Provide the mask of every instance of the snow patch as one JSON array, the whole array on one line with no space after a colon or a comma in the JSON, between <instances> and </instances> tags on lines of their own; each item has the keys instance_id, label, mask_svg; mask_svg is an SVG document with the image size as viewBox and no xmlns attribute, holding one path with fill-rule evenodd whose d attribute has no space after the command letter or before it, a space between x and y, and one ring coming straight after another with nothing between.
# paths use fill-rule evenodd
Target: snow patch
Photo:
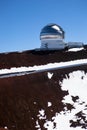
<instances>
[{"instance_id":1,"label":"snow patch","mask_svg":"<svg viewBox=\"0 0 87 130\"><path fill-rule=\"evenodd\" d=\"M51 79L53 75L53 73L48 72L47 74L49 79Z\"/></svg>"},{"instance_id":2,"label":"snow patch","mask_svg":"<svg viewBox=\"0 0 87 130\"><path fill-rule=\"evenodd\" d=\"M34 104L37 104L35 101Z\"/></svg>"},{"instance_id":3,"label":"snow patch","mask_svg":"<svg viewBox=\"0 0 87 130\"><path fill-rule=\"evenodd\" d=\"M64 110L63 110L59 113L56 112L54 116L49 120L48 120L46 115L45 114L45 110L41 109L38 116L40 120L45 120L45 124L44 122L43 127L47 129L48 130L66 130L64 129L69 130L83 130L87 129L87 105L86 101L87 103L87 98L86 94L87 90L87 73L86 73L83 71L73 71L71 74L70 72L68 77L66 74L66 79L65 77L61 83L60 81L60 83L62 90L68 90L69 94L70 95L65 96L63 100L62 101L63 104L65 105ZM70 126L72 122L72 121L78 123L78 120L80 124L79 127L77 123L77 126L73 127ZM73 107L70 111L67 107L67 103L71 104ZM51 102L48 102L48 106L52 105ZM72 97L74 98L72 101ZM38 122L37 125L38 127ZM38 128L40 128L39 126ZM46 118L43 118L44 117Z\"/></svg>"},{"instance_id":4,"label":"snow patch","mask_svg":"<svg viewBox=\"0 0 87 130\"><path fill-rule=\"evenodd\" d=\"M37 119L35 128L37 128L37 130L41 130L38 120Z\"/></svg>"},{"instance_id":5,"label":"snow patch","mask_svg":"<svg viewBox=\"0 0 87 130\"><path fill-rule=\"evenodd\" d=\"M52 63L44 65L29 67L23 67L13 68L15 67L8 69L1 69L0 72L0 78L9 77L17 76L26 75L27 74L38 73L46 71L55 70L66 68L71 67L83 65L87 65L87 59L83 59L79 60L76 60L65 62L56 63ZM48 73L48 77L51 78L52 76L52 75Z\"/></svg>"},{"instance_id":6,"label":"snow patch","mask_svg":"<svg viewBox=\"0 0 87 130\"><path fill-rule=\"evenodd\" d=\"M61 82L62 90L68 90L69 91L69 95L77 96L78 95L80 99L86 102L87 100L87 72L86 75L84 71L75 71L69 74L69 78L64 78L62 84Z\"/></svg>"},{"instance_id":7,"label":"snow patch","mask_svg":"<svg viewBox=\"0 0 87 130\"><path fill-rule=\"evenodd\" d=\"M3 128L7 130L9 128L6 126Z\"/></svg>"},{"instance_id":8,"label":"snow patch","mask_svg":"<svg viewBox=\"0 0 87 130\"><path fill-rule=\"evenodd\" d=\"M85 48L82 47L78 48L72 48L67 51L71 52L75 52L80 51L84 49Z\"/></svg>"},{"instance_id":9,"label":"snow patch","mask_svg":"<svg viewBox=\"0 0 87 130\"><path fill-rule=\"evenodd\" d=\"M42 108L40 111L39 109L39 114L36 116L39 117L40 121L42 119L46 119L45 112Z\"/></svg>"},{"instance_id":10,"label":"snow patch","mask_svg":"<svg viewBox=\"0 0 87 130\"><path fill-rule=\"evenodd\" d=\"M51 107L52 105L52 103L50 102L48 102L48 107Z\"/></svg>"}]
</instances>

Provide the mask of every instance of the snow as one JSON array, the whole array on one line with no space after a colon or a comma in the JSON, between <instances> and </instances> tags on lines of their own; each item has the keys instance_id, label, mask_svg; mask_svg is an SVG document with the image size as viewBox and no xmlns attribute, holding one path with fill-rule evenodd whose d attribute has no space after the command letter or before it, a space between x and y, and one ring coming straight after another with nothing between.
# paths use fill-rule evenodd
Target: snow
<instances>
[{"instance_id":1,"label":"snow","mask_svg":"<svg viewBox=\"0 0 87 130\"><path fill-rule=\"evenodd\" d=\"M52 103L50 102L48 102L48 107L51 107L52 105Z\"/></svg>"},{"instance_id":2,"label":"snow","mask_svg":"<svg viewBox=\"0 0 87 130\"><path fill-rule=\"evenodd\" d=\"M80 51L84 49L85 48L82 47L78 48L72 48L67 51L71 52L75 52Z\"/></svg>"},{"instance_id":3,"label":"snow","mask_svg":"<svg viewBox=\"0 0 87 130\"><path fill-rule=\"evenodd\" d=\"M78 95L80 98L81 99L84 101L87 101L87 90L86 92L87 88L87 72L86 75L84 71L74 71L74 72L69 74L69 79L67 78L62 80L64 81L60 84L62 84L62 90L67 90L68 89L69 90L69 94L74 96Z\"/></svg>"},{"instance_id":4,"label":"snow","mask_svg":"<svg viewBox=\"0 0 87 130\"><path fill-rule=\"evenodd\" d=\"M4 128L4 129L8 129L6 125Z\"/></svg>"},{"instance_id":5,"label":"snow","mask_svg":"<svg viewBox=\"0 0 87 130\"><path fill-rule=\"evenodd\" d=\"M48 63L50 64L36 66L30 67L21 67L15 68L15 67L8 69L1 69L0 72L0 78L7 77L18 76L27 74L38 73L46 71L55 70L65 68L77 66L82 65L87 65L87 59L82 59L78 60L75 60L66 62L52 63ZM48 78L51 78L52 76L52 75L48 73Z\"/></svg>"},{"instance_id":6,"label":"snow","mask_svg":"<svg viewBox=\"0 0 87 130\"><path fill-rule=\"evenodd\" d=\"M42 119L46 119L45 112L44 108L43 110L42 108L40 111L39 109L39 114L36 116L39 117L40 121Z\"/></svg>"},{"instance_id":7,"label":"snow","mask_svg":"<svg viewBox=\"0 0 87 130\"><path fill-rule=\"evenodd\" d=\"M37 104L35 101L34 104Z\"/></svg>"},{"instance_id":8,"label":"snow","mask_svg":"<svg viewBox=\"0 0 87 130\"><path fill-rule=\"evenodd\" d=\"M54 127L54 125L52 121L46 121L45 125L44 123L44 128L46 128L48 130L55 130Z\"/></svg>"},{"instance_id":9,"label":"snow","mask_svg":"<svg viewBox=\"0 0 87 130\"><path fill-rule=\"evenodd\" d=\"M45 119L45 122L43 126L45 128L48 130L66 130L64 129L69 130L83 130L87 129L87 126L86 128L82 128L81 126L74 127L70 127L71 123L70 125L70 120L77 121L78 119L80 120L80 124L85 124L85 121L86 119L87 122L87 108L86 104L87 98L87 73L84 73L84 71L80 71L80 70L78 71L73 71L71 74L70 72L68 77L66 74L66 78L63 79L63 81L60 81L61 88L62 90L66 90L66 91L68 90L69 95L65 96L63 100L62 99L63 104L65 104L70 103L74 108L70 110L67 109L66 104L64 110L59 113L56 112L55 114L56 115L51 118L53 119L48 120L44 110L43 109L39 111L39 119L41 120ZM82 112L82 113L85 117L85 119L84 121L84 119L75 115L80 112L81 112ZM78 96L78 97L75 102L74 100L73 102L72 97L72 96L74 97ZM48 107L52 105L52 103L50 102L48 102ZM44 117L46 118L41 118Z\"/></svg>"},{"instance_id":10,"label":"snow","mask_svg":"<svg viewBox=\"0 0 87 130\"><path fill-rule=\"evenodd\" d=\"M53 73L48 72L48 78L51 79L53 75Z\"/></svg>"},{"instance_id":11,"label":"snow","mask_svg":"<svg viewBox=\"0 0 87 130\"><path fill-rule=\"evenodd\" d=\"M37 130L41 130L38 120L37 119L35 128L37 128Z\"/></svg>"}]
</instances>

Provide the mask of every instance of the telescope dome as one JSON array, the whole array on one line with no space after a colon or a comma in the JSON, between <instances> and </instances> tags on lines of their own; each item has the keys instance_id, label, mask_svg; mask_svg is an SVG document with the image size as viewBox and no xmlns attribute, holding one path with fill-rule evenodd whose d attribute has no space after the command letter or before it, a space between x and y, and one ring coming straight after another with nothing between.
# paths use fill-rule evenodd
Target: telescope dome
<instances>
[{"instance_id":1,"label":"telescope dome","mask_svg":"<svg viewBox=\"0 0 87 130\"><path fill-rule=\"evenodd\" d=\"M49 24L45 26L41 29L40 36L40 38L41 40L46 39L64 39L64 34L65 32L63 30L59 25L55 24Z\"/></svg>"}]
</instances>

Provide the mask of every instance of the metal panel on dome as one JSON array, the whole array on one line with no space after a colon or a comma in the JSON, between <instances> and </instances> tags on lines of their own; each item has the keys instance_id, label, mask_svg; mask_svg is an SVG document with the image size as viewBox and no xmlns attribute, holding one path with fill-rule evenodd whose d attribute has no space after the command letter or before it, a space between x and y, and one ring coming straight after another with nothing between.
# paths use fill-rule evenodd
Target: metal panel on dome
<instances>
[{"instance_id":1,"label":"metal panel on dome","mask_svg":"<svg viewBox=\"0 0 87 130\"><path fill-rule=\"evenodd\" d=\"M48 38L60 38L60 36L63 40L64 36L64 31L63 30L59 25L55 24L50 24L46 25L46 26L42 28L40 35L40 39L47 38L49 37L47 36L51 36Z\"/></svg>"}]
</instances>

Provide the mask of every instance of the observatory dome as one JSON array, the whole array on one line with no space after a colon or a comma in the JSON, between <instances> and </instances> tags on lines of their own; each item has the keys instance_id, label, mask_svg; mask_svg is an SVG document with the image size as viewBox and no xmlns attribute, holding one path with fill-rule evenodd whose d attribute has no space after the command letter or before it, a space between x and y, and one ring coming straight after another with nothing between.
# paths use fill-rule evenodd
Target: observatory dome
<instances>
[{"instance_id":1,"label":"observatory dome","mask_svg":"<svg viewBox=\"0 0 87 130\"><path fill-rule=\"evenodd\" d=\"M44 26L41 31L40 34L40 40L47 39L64 39L64 34L65 32L63 30L59 25L55 24L49 24L45 26Z\"/></svg>"}]
</instances>

